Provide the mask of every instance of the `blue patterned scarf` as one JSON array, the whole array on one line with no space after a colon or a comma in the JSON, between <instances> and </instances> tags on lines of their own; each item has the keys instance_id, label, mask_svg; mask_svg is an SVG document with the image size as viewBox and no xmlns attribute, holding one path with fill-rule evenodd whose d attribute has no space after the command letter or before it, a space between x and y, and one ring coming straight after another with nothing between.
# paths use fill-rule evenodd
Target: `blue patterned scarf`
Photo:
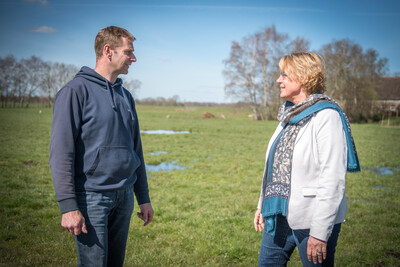
<instances>
[{"instance_id":1,"label":"blue patterned scarf","mask_svg":"<svg viewBox=\"0 0 400 267\"><path fill-rule=\"evenodd\" d=\"M282 105L278 113L278 120L286 124L271 146L267 160L263 179L262 194L264 199L263 203L262 214L266 222L266 228L267 232L273 235L275 235L277 214L281 214L286 217L287 211L288 199L290 192L292 161L294 146L298 133L302 126L309 121L314 113L326 108L331 108L337 110L340 115L347 142L347 150L348 156L347 169L350 173L360 171L360 167L355 145L351 132L349 120L336 102L331 98L323 94L312 94L305 100L295 105L288 101Z\"/></svg>"}]
</instances>

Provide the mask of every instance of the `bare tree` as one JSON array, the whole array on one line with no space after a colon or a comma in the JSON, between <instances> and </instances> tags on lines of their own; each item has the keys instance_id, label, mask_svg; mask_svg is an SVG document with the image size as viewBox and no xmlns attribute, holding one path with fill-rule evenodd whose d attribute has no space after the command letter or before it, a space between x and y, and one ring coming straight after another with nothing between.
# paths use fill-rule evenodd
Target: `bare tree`
<instances>
[{"instance_id":1,"label":"bare tree","mask_svg":"<svg viewBox=\"0 0 400 267\"><path fill-rule=\"evenodd\" d=\"M18 61L11 55L4 58L0 58L0 91L2 107L7 107L8 103L12 103L13 106L23 107L24 106L28 107L31 100L34 96L41 96L45 95L47 98L48 106L51 107L54 98L58 90L74 77L78 70L77 66L61 63L45 62L36 56L32 56L28 59L22 59Z\"/></svg>"},{"instance_id":2,"label":"bare tree","mask_svg":"<svg viewBox=\"0 0 400 267\"><path fill-rule=\"evenodd\" d=\"M44 62L39 58L35 56L31 56L31 58L27 59L22 59L21 62L26 81L26 84L27 88L25 98L26 96L26 107L28 107L31 99L33 95L37 93L38 89L40 88L40 84L43 74L43 66Z\"/></svg>"},{"instance_id":3,"label":"bare tree","mask_svg":"<svg viewBox=\"0 0 400 267\"><path fill-rule=\"evenodd\" d=\"M127 89L132 95L135 99L137 97L137 93L139 90L141 86L141 82L139 80L133 79L135 80L123 80L123 87Z\"/></svg>"},{"instance_id":4,"label":"bare tree","mask_svg":"<svg viewBox=\"0 0 400 267\"><path fill-rule=\"evenodd\" d=\"M14 56L10 55L4 58L0 58L0 83L1 105L2 108L5 108L10 99L11 95L12 81L13 69L14 69L17 62Z\"/></svg>"},{"instance_id":5,"label":"bare tree","mask_svg":"<svg viewBox=\"0 0 400 267\"><path fill-rule=\"evenodd\" d=\"M364 52L361 46L348 39L343 40L335 41L322 47L320 53L323 57L325 61L327 83L327 93L339 101L350 120L356 122L365 120L372 115L373 100L376 98L376 90L379 84L379 78L386 74L387 58L379 59L377 51L370 49Z\"/></svg>"},{"instance_id":6,"label":"bare tree","mask_svg":"<svg viewBox=\"0 0 400 267\"><path fill-rule=\"evenodd\" d=\"M56 78L54 82L55 82L55 84L53 88L53 95L55 96L60 89L67 83L71 80L72 80L79 70L75 65L66 64L62 63L55 63L52 68L55 68Z\"/></svg>"},{"instance_id":7,"label":"bare tree","mask_svg":"<svg viewBox=\"0 0 400 267\"><path fill-rule=\"evenodd\" d=\"M296 37L289 45L289 50L292 52L290 53L304 52L309 51L310 42L302 37Z\"/></svg>"},{"instance_id":8,"label":"bare tree","mask_svg":"<svg viewBox=\"0 0 400 267\"><path fill-rule=\"evenodd\" d=\"M260 106L262 101L262 97L260 88L261 84L259 80L260 78L261 69L259 64L257 64L257 51L259 39L259 35L251 35L243 38L241 44L234 42L232 43L230 57L224 61L225 65L225 69L223 73L228 82L225 86L225 94L233 98L236 98L248 103L252 109L257 119L263 119L263 115Z\"/></svg>"},{"instance_id":9,"label":"bare tree","mask_svg":"<svg viewBox=\"0 0 400 267\"><path fill-rule=\"evenodd\" d=\"M280 58L287 53L294 51L303 51L308 49L309 42L302 38L298 37L292 42L286 34L278 33L274 25L260 32L244 37L240 43L234 41L231 46L230 57L224 61L225 67L223 74L226 80L225 90L225 94L230 97L248 103L257 119L271 119L275 118L280 104L279 91L275 82L279 74L279 68L278 63Z\"/></svg>"},{"instance_id":10,"label":"bare tree","mask_svg":"<svg viewBox=\"0 0 400 267\"><path fill-rule=\"evenodd\" d=\"M18 102L18 107L23 107L24 103L26 99L28 85L27 82L27 77L24 66L19 62L18 62L13 69L11 81L12 81L12 87L13 103L13 107L15 107Z\"/></svg>"},{"instance_id":11,"label":"bare tree","mask_svg":"<svg viewBox=\"0 0 400 267\"><path fill-rule=\"evenodd\" d=\"M278 64L281 57L291 51L293 47L299 46L290 42L287 34L278 33L274 25L258 33L255 34L259 36L258 52L257 53L258 57L257 64L260 66L262 75L262 104L267 119L275 119L280 103L279 91L275 81L279 75L279 68ZM300 39L305 43L308 42L303 39Z\"/></svg>"},{"instance_id":12,"label":"bare tree","mask_svg":"<svg viewBox=\"0 0 400 267\"><path fill-rule=\"evenodd\" d=\"M53 103L54 98L59 90L69 81L71 80L78 71L77 67L73 65L68 65L61 63L45 62L43 66L43 73L41 81L41 88L43 92L46 96L48 101L48 106L51 107Z\"/></svg>"},{"instance_id":13,"label":"bare tree","mask_svg":"<svg viewBox=\"0 0 400 267\"><path fill-rule=\"evenodd\" d=\"M43 67L43 74L40 85L43 92L46 95L48 103L48 107L51 107L53 102L53 98L55 95L54 91L57 91L57 87L56 83L58 71L55 67L55 63L49 62L44 62Z\"/></svg>"}]
</instances>

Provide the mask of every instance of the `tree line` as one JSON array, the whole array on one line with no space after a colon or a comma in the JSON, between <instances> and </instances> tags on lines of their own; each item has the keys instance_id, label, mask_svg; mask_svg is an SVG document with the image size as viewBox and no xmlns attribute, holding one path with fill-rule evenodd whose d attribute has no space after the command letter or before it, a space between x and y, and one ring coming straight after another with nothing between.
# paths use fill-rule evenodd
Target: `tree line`
<instances>
[{"instance_id":1,"label":"tree line","mask_svg":"<svg viewBox=\"0 0 400 267\"><path fill-rule=\"evenodd\" d=\"M50 107L55 96L58 90L73 77L78 72L78 68L73 65L68 65L63 63L42 61L39 57L33 56L28 59L23 59L17 60L12 54L4 58L0 58L0 82L1 104L1 108L10 107L28 107L34 98L40 97L46 99L46 104Z\"/></svg>"},{"instance_id":2,"label":"tree line","mask_svg":"<svg viewBox=\"0 0 400 267\"><path fill-rule=\"evenodd\" d=\"M74 77L80 69L74 65L55 62L44 61L36 56L31 56L30 58L17 60L12 54L0 59L0 86L1 108L12 107L28 107L31 103L39 101L50 107L52 106L54 99L58 91L69 81ZM124 87L134 94L140 88L141 82L137 80L128 80L124 81Z\"/></svg>"},{"instance_id":3,"label":"tree line","mask_svg":"<svg viewBox=\"0 0 400 267\"><path fill-rule=\"evenodd\" d=\"M224 62L225 68L223 72L226 81L224 90L228 97L248 103L257 119L275 119L279 107L282 102L279 96L280 92L275 80L279 77L279 61L282 56L294 52L309 51L310 42L302 37L290 38L287 34L278 32L274 25L253 34L243 37L241 41L233 41L230 50L230 55ZM337 100L351 121L355 122L366 121L374 115L374 100L376 100L381 78L387 74L387 58L379 58L378 52L373 49L364 50L360 45L349 39L341 39L325 45L316 52L322 56L325 62L326 94Z\"/></svg>"}]
</instances>

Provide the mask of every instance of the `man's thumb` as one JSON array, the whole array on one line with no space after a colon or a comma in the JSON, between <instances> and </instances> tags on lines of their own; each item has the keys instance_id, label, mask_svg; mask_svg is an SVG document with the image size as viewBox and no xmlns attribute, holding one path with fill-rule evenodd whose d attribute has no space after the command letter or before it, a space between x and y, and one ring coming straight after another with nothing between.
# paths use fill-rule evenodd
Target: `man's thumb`
<instances>
[{"instance_id":1,"label":"man's thumb","mask_svg":"<svg viewBox=\"0 0 400 267\"><path fill-rule=\"evenodd\" d=\"M88 233L85 222L83 222L81 228L82 232L86 234Z\"/></svg>"}]
</instances>

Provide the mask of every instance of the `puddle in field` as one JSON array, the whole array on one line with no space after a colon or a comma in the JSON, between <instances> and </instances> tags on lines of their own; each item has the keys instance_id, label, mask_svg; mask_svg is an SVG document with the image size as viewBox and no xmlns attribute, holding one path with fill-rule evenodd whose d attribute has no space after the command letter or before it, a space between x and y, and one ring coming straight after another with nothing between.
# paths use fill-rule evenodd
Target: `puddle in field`
<instances>
[{"instance_id":1,"label":"puddle in field","mask_svg":"<svg viewBox=\"0 0 400 267\"><path fill-rule=\"evenodd\" d=\"M161 163L157 165L145 164L146 168L147 171L152 172L171 172L175 170L183 170L189 167L187 167L177 164L176 163L176 159L175 161L169 162L161 162ZM150 152L149 154L153 156L157 156L162 154L166 154L169 152L163 151L156 151L154 152ZM193 162L197 162L201 159L198 158L195 158L194 157ZM209 156L206 157L207 161L208 160L212 158Z\"/></svg>"},{"instance_id":2,"label":"puddle in field","mask_svg":"<svg viewBox=\"0 0 400 267\"><path fill-rule=\"evenodd\" d=\"M152 172L170 172L176 170L181 170L186 169L186 167L176 164L176 161L172 161L174 162L161 162L161 163L157 165L145 164L146 168L147 171ZM157 156L163 154L167 154L167 152L165 151L154 151L156 152L151 152L148 154L155 156Z\"/></svg>"},{"instance_id":3,"label":"puddle in field","mask_svg":"<svg viewBox=\"0 0 400 267\"><path fill-rule=\"evenodd\" d=\"M389 186L379 185L374 186L375 189L379 189L390 188Z\"/></svg>"},{"instance_id":4,"label":"puddle in field","mask_svg":"<svg viewBox=\"0 0 400 267\"><path fill-rule=\"evenodd\" d=\"M368 169L375 174L382 175L392 175L396 173L400 173L400 169L399 167L395 168L387 167L373 167ZM389 186L381 185L377 185L372 187L375 189L383 189L392 188Z\"/></svg>"},{"instance_id":5,"label":"puddle in field","mask_svg":"<svg viewBox=\"0 0 400 267\"><path fill-rule=\"evenodd\" d=\"M170 163L168 162L163 162L157 165L150 165L146 164L146 169L147 171L158 172L170 172L176 170L182 170L186 169L186 167L176 164L176 161L174 161Z\"/></svg>"},{"instance_id":6,"label":"puddle in field","mask_svg":"<svg viewBox=\"0 0 400 267\"><path fill-rule=\"evenodd\" d=\"M157 151L155 152L151 152L148 154L155 156L157 156L163 154L167 154L167 152L165 151Z\"/></svg>"},{"instance_id":7,"label":"puddle in field","mask_svg":"<svg viewBox=\"0 0 400 267\"><path fill-rule=\"evenodd\" d=\"M139 132L147 134L164 134L168 135L179 134L190 134L190 132L188 131L180 131L164 130L142 130Z\"/></svg>"},{"instance_id":8,"label":"puddle in field","mask_svg":"<svg viewBox=\"0 0 400 267\"><path fill-rule=\"evenodd\" d=\"M381 175L391 175L395 172L389 167L381 167L377 168L372 168L370 169L373 173ZM398 172L399 170L399 168L397 168L393 169Z\"/></svg>"}]
</instances>

